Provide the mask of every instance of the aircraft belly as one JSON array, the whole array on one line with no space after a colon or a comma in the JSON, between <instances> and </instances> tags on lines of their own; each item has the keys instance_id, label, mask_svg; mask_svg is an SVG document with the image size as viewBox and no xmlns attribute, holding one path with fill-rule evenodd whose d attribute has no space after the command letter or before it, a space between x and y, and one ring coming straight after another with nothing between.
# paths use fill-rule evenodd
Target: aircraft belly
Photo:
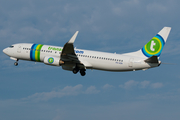
<instances>
[{"instance_id":1,"label":"aircraft belly","mask_svg":"<svg viewBox=\"0 0 180 120\"><path fill-rule=\"evenodd\" d=\"M108 71L118 71L129 70L127 68L127 64L122 63L113 61L101 62L103 61L99 61L97 62L93 62L91 63L93 67L93 69L103 70Z\"/></svg>"},{"instance_id":2,"label":"aircraft belly","mask_svg":"<svg viewBox=\"0 0 180 120\"><path fill-rule=\"evenodd\" d=\"M121 71L128 71L141 70L145 68L149 68L153 66L155 67L158 65L152 65L142 62L133 62L132 66L129 66L129 62L122 62L124 63L113 61L106 61L108 62L102 61L104 62L100 61L98 61L94 62L96 61L91 61L90 64L92 64L92 68L94 69L108 71L118 71L116 72Z\"/></svg>"}]
</instances>

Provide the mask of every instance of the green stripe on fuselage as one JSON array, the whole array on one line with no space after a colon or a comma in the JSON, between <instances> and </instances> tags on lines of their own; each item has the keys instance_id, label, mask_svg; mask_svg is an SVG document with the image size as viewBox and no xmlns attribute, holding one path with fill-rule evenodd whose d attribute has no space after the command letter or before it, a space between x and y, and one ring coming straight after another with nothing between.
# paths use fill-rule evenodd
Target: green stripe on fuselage
<instances>
[{"instance_id":1,"label":"green stripe on fuselage","mask_svg":"<svg viewBox=\"0 0 180 120\"><path fill-rule=\"evenodd\" d=\"M41 49L43 45L41 43L39 47L39 48L37 52L39 52L37 54L38 58L37 56L38 60L36 60L40 62L40 55Z\"/></svg>"}]
</instances>

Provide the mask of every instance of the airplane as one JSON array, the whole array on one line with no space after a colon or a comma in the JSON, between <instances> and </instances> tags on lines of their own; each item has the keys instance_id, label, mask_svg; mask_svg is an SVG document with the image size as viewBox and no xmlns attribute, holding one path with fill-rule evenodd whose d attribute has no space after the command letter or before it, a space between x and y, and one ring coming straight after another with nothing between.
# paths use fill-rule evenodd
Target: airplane
<instances>
[{"instance_id":1,"label":"airplane","mask_svg":"<svg viewBox=\"0 0 180 120\"><path fill-rule=\"evenodd\" d=\"M107 71L114 71L118 72L127 71L146 70L150 68L158 67L161 63L159 60L160 55L163 49L167 39L171 30L171 27L165 27L156 35L144 46L140 50L133 52L121 54L103 52L86 50L82 49L78 49L74 48L74 42L76 38L79 31L76 31L75 33L69 41L62 47L48 45L24 43L14 44L4 49L3 52L10 57L10 59L17 61L13 64L17 67L19 59L20 60L25 60L29 61L42 62L48 65L57 66L62 66L62 69L66 70L71 71L75 74L79 72L80 72L81 76L85 76L86 72L85 73L86 69L93 69Z\"/></svg>"}]
</instances>

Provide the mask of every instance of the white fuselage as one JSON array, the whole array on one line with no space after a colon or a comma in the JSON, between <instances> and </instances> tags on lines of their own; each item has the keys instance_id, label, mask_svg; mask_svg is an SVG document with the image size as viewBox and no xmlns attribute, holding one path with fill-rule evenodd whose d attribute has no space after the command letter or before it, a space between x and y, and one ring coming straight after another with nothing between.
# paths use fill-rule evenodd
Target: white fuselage
<instances>
[{"instance_id":1,"label":"white fuselage","mask_svg":"<svg viewBox=\"0 0 180 120\"><path fill-rule=\"evenodd\" d=\"M159 65L157 64L151 64L144 62L144 58L142 58L135 56L131 56L127 54L119 54L93 51L80 49L74 49L77 56L79 60L80 61L85 65L86 69L95 69L109 71L129 71L147 69L152 67L156 67ZM13 47L8 47L2 51L13 59L22 60L35 61L40 62L44 62L45 58L47 56L56 58L60 60L60 57L63 47L53 46L49 45L33 44L26 43L23 43L19 44L15 44L11 46Z\"/></svg>"}]
</instances>

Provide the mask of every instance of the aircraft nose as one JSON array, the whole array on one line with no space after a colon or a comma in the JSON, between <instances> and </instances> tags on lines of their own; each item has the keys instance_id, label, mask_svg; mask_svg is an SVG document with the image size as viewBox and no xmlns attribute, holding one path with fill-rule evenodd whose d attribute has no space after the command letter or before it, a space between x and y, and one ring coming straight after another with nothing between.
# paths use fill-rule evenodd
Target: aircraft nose
<instances>
[{"instance_id":1,"label":"aircraft nose","mask_svg":"<svg viewBox=\"0 0 180 120\"><path fill-rule=\"evenodd\" d=\"M6 55L8 52L7 48L6 47L4 50L3 48L3 51Z\"/></svg>"}]
</instances>

